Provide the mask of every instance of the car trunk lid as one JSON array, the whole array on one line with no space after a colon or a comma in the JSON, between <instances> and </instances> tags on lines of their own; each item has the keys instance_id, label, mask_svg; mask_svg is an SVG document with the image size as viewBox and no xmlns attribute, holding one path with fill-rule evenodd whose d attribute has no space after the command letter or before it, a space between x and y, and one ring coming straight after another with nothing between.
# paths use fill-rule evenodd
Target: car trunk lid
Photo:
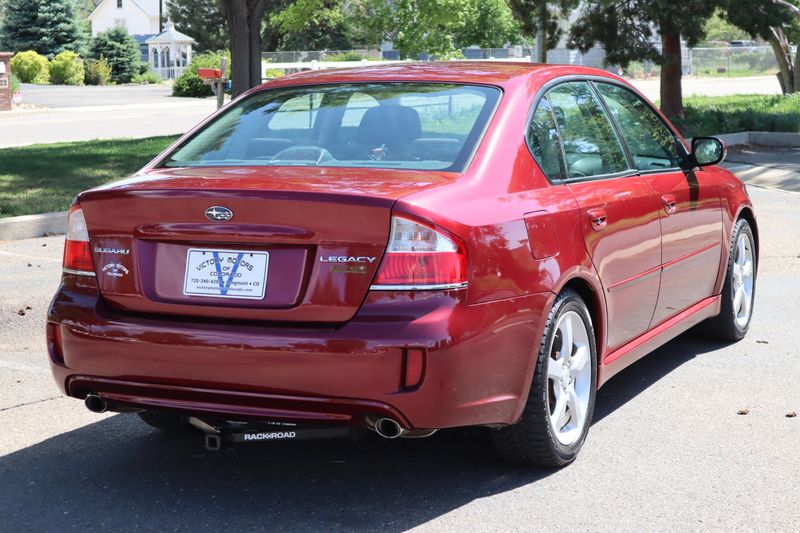
<instances>
[{"instance_id":1,"label":"car trunk lid","mask_svg":"<svg viewBox=\"0 0 800 533\"><path fill-rule=\"evenodd\" d=\"M453 181L452 174L411 171L269 167L265 168L164 169L88 191L78 198L88 225L99 289L107 302L115 308L133 312L158 313L208 318L330 323L345 322L356 313L368 291L388 241L392 206L398 197ZM230 220L211 220L205 213L211 208L215 219L224 208L232 213Z\"/></svg>"}]
</instances>

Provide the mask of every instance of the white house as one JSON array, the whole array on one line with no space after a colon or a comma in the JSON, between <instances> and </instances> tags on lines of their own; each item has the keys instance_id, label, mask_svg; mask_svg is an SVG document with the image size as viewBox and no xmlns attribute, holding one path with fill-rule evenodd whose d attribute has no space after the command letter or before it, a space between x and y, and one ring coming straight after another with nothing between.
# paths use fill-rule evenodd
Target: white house
<instances>
[{"instance_id":1,"label":"white house","mask_svg":"<svg viewBox=\"0 0 800 533\"><path fill-rule=\"evenodd\" d=\"M124 27L132 36L145 36L149 37L160 33L159 20L159 0L102 0L88 17L91 24L92 37L99 33L117 27Z\"/></svg>"}]
</instances>

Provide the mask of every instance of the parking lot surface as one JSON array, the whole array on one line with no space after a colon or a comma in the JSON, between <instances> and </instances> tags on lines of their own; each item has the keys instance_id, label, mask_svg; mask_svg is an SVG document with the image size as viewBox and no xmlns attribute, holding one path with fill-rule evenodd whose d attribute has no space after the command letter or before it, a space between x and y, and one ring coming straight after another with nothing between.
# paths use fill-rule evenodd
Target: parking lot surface
<instances>
[{"instance_id":1,"label":"parking lot surface","mask_svg":"<svg viewBox=\"0 0 800 533\"><path fill-rule=\"evenodd\" d=\"M101 531L307 530L554 531L643 531L730 530L789 531L800 529L800 453L800 417L786 416L800 410L800 305L800 212L796 193L750 187L760 223L762 246L754 322L748 337L735 345L712 344L690 331L632 366L609 382L598 394L594 425L578 461L563 470L515 470L496 459L484 430L450 430L422 440L380 440L245 444L214 453L203 450L199 433L165 436L143 425L134 414L90 414L80 401L61 397L48 374L43 332L48 301L58 284L63 237L0 243L0 499L3 531Z\"/></svg>"}]
</instances>

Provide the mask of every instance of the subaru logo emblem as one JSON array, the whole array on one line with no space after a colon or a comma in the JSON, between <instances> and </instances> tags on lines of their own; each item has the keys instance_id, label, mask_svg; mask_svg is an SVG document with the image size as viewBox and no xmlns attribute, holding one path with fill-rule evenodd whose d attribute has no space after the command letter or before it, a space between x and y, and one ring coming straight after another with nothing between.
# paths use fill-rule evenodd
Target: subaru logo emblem
<instances>
[{"instance_id":1,"label":"subaru logo emblem","mask_svg":"<svg viewBox=\"0 0 800 533\"><path fill-rule=\"evenodd\" d=\"M215 222L225 222L231 220L233 217L233 211L225 207L219 206L212 206L205 210L205 214L208 219Z\"/></svg>"}]
</instances>

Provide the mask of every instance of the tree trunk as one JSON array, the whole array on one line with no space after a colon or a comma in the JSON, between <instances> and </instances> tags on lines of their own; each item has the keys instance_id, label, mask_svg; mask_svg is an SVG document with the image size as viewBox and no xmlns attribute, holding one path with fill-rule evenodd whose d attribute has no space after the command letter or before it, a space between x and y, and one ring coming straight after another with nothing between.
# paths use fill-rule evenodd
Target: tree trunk
<instances>
[{"instance_id":1,"label":"tree trunk","mask_svg":"<svg viewBox=\"0 0 800 533\"><path fill-rule=\"evenodd\" d=\"M777 27L772 27L769 42L772 48L779 66L780 74L781 88L784 94L788 94L797 91L797 86L793 75L797 73L794 68L793 70L791 51L788 41L785 34L781 28Z\"/></svg>"},{"instance_id":2,"label":"tree trunk","mask_svg":"<svg viewBox=\"0 0 800 533\"><path fill-rule=\"evenodd\" d=\"M223 0L223 5L227 19L230 37L231 65L232 93L234 98L251 88L261 83L262 76L261 61L261 26L266 6L266 0Z\"/></svg>"},{"instance_id":3,"label":"tree trunk","mask_svg":"<svg viewBox=\"0 0 800 533\"><path fill-rule=\"evenodd\" d=\"M262 70L261 49L261 37L262 23L266 6L266 0L248 0L249 14L248 20L249 34L249 84L248 88L254 87L261 84L263 74Z\"/></svg>"},{"instance_id":4,"label":"tree trunk","mask_svg":"<svg viewBox=\"0 0 800 533\"><path fill-rule=\"evenodd\" d=\"M662 112L671 118L684 118L684 114L682 98L682 53L679 29L671 22L662 21L660 25L661 33L663 62L660 79L660 104Z\"/></svg>"},{"instance_id":5,"label":"tree trunk","mask_svg":"<svg viewBox=\"0 0 800 533\"><path fill-rule=\"evenodd\" d=\"M794 92L800 92L800 46L797 46L796 56L793 67L794 73L793 71L794 77Z\"/></svg>"},{"instance_id":6,"label":"tree trunk","mask_svg":"<svg viewBox=\"0 0 800 533\"><path fill-rule=\"evenodd\" d=\"M540 1L538 6L536 17L537 18L536 23L537 28L536 35L537 61L539 63L547 63L547 22L546 18L547 14L547 5L545 1Z\"/></svg>"}]
</instances>

